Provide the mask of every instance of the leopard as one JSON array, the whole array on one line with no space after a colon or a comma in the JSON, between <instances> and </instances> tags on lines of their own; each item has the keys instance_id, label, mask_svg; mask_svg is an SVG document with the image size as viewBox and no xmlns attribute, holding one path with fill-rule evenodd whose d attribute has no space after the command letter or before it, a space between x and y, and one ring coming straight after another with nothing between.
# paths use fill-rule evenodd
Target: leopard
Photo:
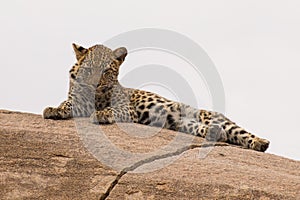
<instances>
[{"instance_id":1,"label":"leopard","mask_svg":"<svg viewBox=\"0 0 300 200\"><path fill-rule=\"evenodd\" d=\"M44 119L61 120L82 117L89 118L90 122L99 125L119 123L137 123L150 126L158 127L202 137L209 142L223 142L249 149L257 151L264 152L268 149L270 142L266 139L261 138L247 131L228 118L223 114L219 112L195 108L189 105L171 100L152 92L131 88L123 87L118 80L119 70L125 59L128 53L126 47L120 47L113 50L101 44L97 44L89 48L85 48L79 45L73 43L72 46L76 57L76 61L69 72L69 88L67 100L63 101L58 107L48 107L44 109L43 114Z\"/></svg>"}]
</instances>

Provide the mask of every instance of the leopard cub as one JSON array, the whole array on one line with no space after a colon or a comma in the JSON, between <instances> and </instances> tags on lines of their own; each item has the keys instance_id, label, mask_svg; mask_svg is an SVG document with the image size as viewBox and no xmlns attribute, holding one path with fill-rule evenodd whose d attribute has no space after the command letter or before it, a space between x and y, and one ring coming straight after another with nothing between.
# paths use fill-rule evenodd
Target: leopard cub
<instances>
[{"instance_id":1,"label":"leopard cub","mask_svg":"<svg viewBox=\"0 0 300 200\"><path fill-rule=\"evenodd\" d=\"M239 145L250 149L265 152L269 145L269 141L258 137L250 133L227 118L223 114L211 111L197 109L185 104L167 99L154 93L136 89L126 88L121 85L118 80L119 68L124 61L127 54L126 48L122 47L112 50L102 45L96 45L87 49L75 44L72 45L76 55L77 61L70 71L70 85L68 95L68 99L55 108L49 107L44 110L43 115L44 119L68 119L74 117L90 117L91 123L102 124L111 124L117 122L130 122L153 126L157 126L198 136L203 137L210 141L219 141Z\"/></svg>"}]
</instances>

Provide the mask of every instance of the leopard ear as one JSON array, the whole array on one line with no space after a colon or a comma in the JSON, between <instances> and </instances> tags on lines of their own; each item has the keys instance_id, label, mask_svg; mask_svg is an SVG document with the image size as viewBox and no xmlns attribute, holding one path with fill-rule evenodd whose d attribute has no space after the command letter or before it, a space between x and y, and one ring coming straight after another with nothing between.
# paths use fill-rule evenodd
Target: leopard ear
<instances>
[{"instance_id":1,"label":"leopard ear","mask_svg":"<svg viewBox=\"0 0 300 200\"><path fill-rule=\"evenodd\" d=\"M81 58L87 53L88 49L86 49L83 47L74 43L72 44L77 60L79 60Z\"/></svg>"},{"instance_id":2,"label":"leopard ear","mask_svg":"<svg viewBox=\"0 0 300 200\"><path fill-rule=\"evenodd\" d=\"M116 49L113 51L113 53L115 57L118 61L122 61L122 62L124 61L126 56L127 56L127 49L125 47L121 47Z\"/></svg>"}]
</instances>

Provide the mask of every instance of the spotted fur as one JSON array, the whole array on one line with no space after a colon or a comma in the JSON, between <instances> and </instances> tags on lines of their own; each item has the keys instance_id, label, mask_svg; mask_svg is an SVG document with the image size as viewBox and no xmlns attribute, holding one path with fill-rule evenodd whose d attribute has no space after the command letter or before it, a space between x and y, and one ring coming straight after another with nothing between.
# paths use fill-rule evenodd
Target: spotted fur
<instances>
[{"instance_id":1,"label":"spotted fur","mask_svg":"<svg viewBox=\"0 0 300 200\"><path fill-rule=\"evenodd\" d=\"M119 67L123 62L127 54L126 48L122 47L113 51L102 45L96 45L87 49L75 44L72 44L78 61L70 70L70 86L67 100L60 104L57 108L49 107L44 110L43 115L45 119L68 119L74 117L90 117L91 122L98 124L111 124L117 122L131 122L160 127L182 132L205 138L210 141L218 141L230 143L242 146L251 149L264 152L269 147L269 141L258 137L252 134L240 127L220 113L204 110L200 110L184 104L172 101L153 93L145 91L123 87L118 81Z\"/></svg>"}]
</instances>

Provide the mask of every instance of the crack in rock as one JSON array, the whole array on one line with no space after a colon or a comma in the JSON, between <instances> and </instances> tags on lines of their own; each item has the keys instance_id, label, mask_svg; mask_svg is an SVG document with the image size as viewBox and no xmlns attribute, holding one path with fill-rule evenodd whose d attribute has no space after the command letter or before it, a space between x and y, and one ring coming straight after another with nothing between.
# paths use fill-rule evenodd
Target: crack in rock
<instances>
[{"instance_id":1,"label":"crack in rock","mask_svg":"<svg viewBox=\"0 0 300 200\"><path fill-rule=\"evenodd\" d=\"M164 159L170 157L179 155L185 152L186 151L197 148L205 148L213 146L229 146L229 144L225 143L211 143L207 142L209 143L199 144L195 144L187 146L186 146L175 151L176 152L166 153L167 154L153 156L137 162L130 166L125 168L122 170L120 172L116 177L115 179L110 185L104 194L100 196L99 200L104 200L109 196L111 192L119 182L119 181L127 172L132 171L145 164L147 164L153 162L157 160Z\"/></svg>"}]
</instances>

